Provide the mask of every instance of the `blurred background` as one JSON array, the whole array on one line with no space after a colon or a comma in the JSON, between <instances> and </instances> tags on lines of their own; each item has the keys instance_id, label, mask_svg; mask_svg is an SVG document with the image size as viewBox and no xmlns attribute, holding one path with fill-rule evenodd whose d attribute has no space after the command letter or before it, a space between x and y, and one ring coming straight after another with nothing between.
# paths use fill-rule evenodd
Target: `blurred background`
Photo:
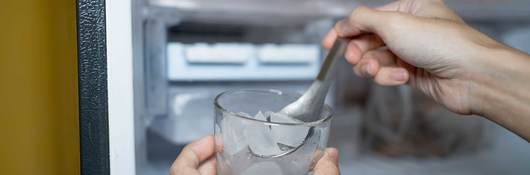
<instances>
[{"instance_id":1,"label":"blurred background","mask_svg":"<svg viewBox=\"0 0 530 175\"><path fill-rule=\"evenodd\" d=\"M325 52L319 45L321 38L334 25L335 21L349 14L358 5L376 6L391 2L382 0L274 0L267 1L249 0L136 0L133 4L133 39L135 71L135 89L135 99L144 99L135 102L136 110L136 120L144 125L136 128L137 163L140 174L164 174L182 146L197 138L212 133L213 108L212 102L215 95L227 89L244 89L267 88L296 91L302 91L306 89L318 70L321 59ZM366 174L530 174L530 148L527 142L490 122L475 116L462 117L451 113L416 91L407 87L381 87L354 76L349 65L343 61L336 72L337 81L327 100L335 109L329 145L340 149L341 173L345 175ZM456 10L469 24L496 39L530 53L530 2L523 0L447 0L448 5Z\"/></svg>"},{"instance_id":2,"label":"blurred background","mask_svg":"<svg viewBox=\"0 0 530 175\"><path fill-rule=\"evenodd\" d=\"M170 165L185 144L213 132L213 97L220 92L229 89L275 89L302 92L309 86L319 67L324 51L319 44L322 37L333 25L335 21L349 14L358 5L376 6L389 2L384 0L132 0L132 8L135 141L136 161L136 175L166 175ZM341 173L345 175L364 174L456 174L467 175L500 174L530 174L530 147L526 141L489 121L475 116L459 116L449 112L413 89L406 87L381 87L354 76L349 65L343 61L336 72L337 80L327 100L335 110L329 145L340 149ZM75 1L60 0L52 1L0 1L0 19L5 23L0 29L0 96L0 136L3 140L0 146L0 174L79 174L79 132L78 123ZM530 53L530 0L446 0L447 4L463 17L467 23L492 37L513 47Z\"/></svg>"}]
</instances>

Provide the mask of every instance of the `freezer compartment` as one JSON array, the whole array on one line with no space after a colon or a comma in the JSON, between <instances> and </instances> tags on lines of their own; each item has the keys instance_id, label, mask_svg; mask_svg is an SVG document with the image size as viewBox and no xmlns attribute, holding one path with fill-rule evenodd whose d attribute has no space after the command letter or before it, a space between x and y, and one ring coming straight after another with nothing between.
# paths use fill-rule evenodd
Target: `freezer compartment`
<instances>
[{"instance_id":1,"label":"freezer compartment","mask_svg":"<svg viewBox=\"0 0 530 175\"><path fill-rule=\"evenodd\" d=\"M218 21L207 19L193 21L187 16L181 16L175 15L174 18L179 20L168 21L161 17L157 18L147 18L143 24L144 30L143 37L145 41L144 48L144 61L146 121L147 126L157 117L167 117L172 110L168 97L171 95L170 88L196 82L243 82L248 81L252 82L259 81L310 81L315 77L318 71L323 53L320 43L320 38L332 27L333 19L315 19L287 25L277 25L269 23L254 24L237 22Z\"/></svg>"}]
</instances>

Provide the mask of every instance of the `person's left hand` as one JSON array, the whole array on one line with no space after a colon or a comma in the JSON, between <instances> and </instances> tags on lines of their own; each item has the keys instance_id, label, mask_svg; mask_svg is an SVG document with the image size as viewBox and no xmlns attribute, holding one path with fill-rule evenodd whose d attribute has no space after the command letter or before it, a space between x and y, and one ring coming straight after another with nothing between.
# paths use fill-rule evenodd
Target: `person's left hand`
<instances>
[{"instance_id":1,"label":"person's left hand","mask_svg":"<svg viewBox=\"0 0 530 175\"><path fill-rule=\"evenodd\" d=\"M216 164L214 155L215 151L214 136L208 136L191 143L184 148L176 159L173 163L170 169L170 174L173 175L216 175L216 171L215 164Z\"/></svg>"},{"instance_id":2,"label":"person's left hand","mask_svg":"<svg viewBox=\"0 0 530 175\"><path fill-rule=\"evenodd\" d=\"M170 169L170 175L215 175L216 171L215 164L216 164L214 155L215 153L215 147L214 140L213 136L209 136L193 142L185 147L181 152L172 165ZM314 169L314 175L339 175L338 160L338 151L333 148L328 148L322 157L317 163Z\"/></svg>"}]
</instances>

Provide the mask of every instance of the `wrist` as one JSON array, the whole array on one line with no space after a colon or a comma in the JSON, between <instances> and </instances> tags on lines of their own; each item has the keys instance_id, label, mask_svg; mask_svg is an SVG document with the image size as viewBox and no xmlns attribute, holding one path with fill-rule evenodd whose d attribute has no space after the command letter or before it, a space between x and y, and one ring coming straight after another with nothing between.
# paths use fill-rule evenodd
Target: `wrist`
<instances>
[{"instance_id":1,"label":"wrist","mask_svg":"<svg viewBox=\"0 0 530 175\"><path fill-rule=\"evenodd\" d=\"M506 58L508 54L505 47L501 46L495 47L489 47L479 46L476 53L472 56L469 71L466 78L470 83L470 104L471 112L474 114L487 117L490 113L488 109L492 107L491 101L494 101L496 97L494 94L498 95L501 90L497 84L499 76L500 63L498 58Z\"/></svg>"},{"instance_id":2,"label":"wrist","mask_svg":"<svg viewBox=\"0 0 530 175\"><path fill-rule=\"evenodd\" d=\"M499 44L497 47L481 47L474 58L472 59L473 61L469 78L473 85L473 89L471 91L472 102L471 106L473 113L487 117L492 115L490 109L498 108L497 107L495 102L503 98L506 98L506 91L505 83L509 83L510 75L513 68L514 60L514 56L511 50L508 48Z\"/></svg>"},{"instance_id":3,"label":"wrist","mask_svg":"<svg viewBox=\"0 0 530 175\"><path fill-rule=\"evenodd\" d=\"M483 47L473 60L474 67L470 77L470 82L472 82L474 88L470 89L471 97L471 109L474 114L483 116L527 138L529 136L516 131L523 131L521 123L530 123L526 121L530 115L530 94L527 89L530 89L530 57L526 54L514 49L499 44L494 47Z\"/></svg>"}]
</instances>

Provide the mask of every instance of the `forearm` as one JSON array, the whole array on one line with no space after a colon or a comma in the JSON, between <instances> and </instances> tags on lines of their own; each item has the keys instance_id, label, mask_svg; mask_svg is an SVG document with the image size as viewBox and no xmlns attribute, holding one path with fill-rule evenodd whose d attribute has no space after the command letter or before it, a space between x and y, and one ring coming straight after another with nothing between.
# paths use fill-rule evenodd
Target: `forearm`
<instances>
[{"instance_id":1,"label":"forearm","mask_svg":"<svg viewBox=\"0 0 530 175\"><path fill-rule=\"evenodd\" d=\"M476 88L471 89L475 95L473 112L499 124L529 141L530 141L530 56L526 54L504 46L500 46L487 51L481 52L480 61L476 63L480 70L473 78Z\"/></svg>"}]
</instances>

